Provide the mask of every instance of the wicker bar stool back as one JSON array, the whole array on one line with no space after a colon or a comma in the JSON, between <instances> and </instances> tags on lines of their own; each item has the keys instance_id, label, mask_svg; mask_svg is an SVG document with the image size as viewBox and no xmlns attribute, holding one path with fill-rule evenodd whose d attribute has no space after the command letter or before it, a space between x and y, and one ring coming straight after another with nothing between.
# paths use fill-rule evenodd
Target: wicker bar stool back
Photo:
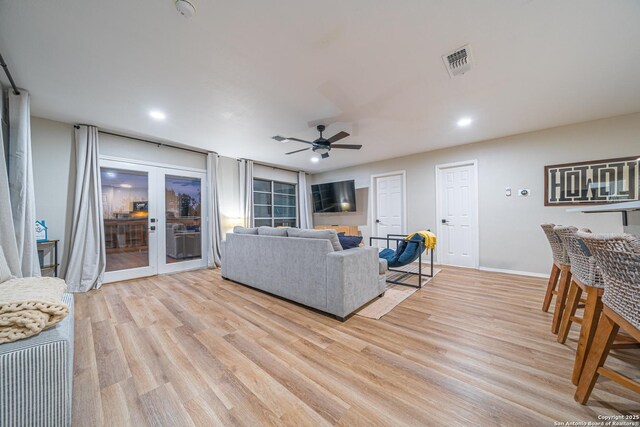
<instances>
[{"instance_id":1,"label":"wicker bar stool back","mask_svg":"<svg viewBox=\"0 0 640 427\"><path fill-rule=\"evenodd\" d=\"M557 226L553 229L562 241L570 259L572 278L557 340L561 344L565 343L574 321L581 325L580 332L572 374L572 382L577 385L584 366L588 350L593 340L602 309L602 297L604 286L602 275L595 258L582 239L577 234L577 228L570 226ZM584 291L586 298L584 306L584 312L581 318L576 316L576 312ZM591 232L587 229L583 229L584 232Z\"/></svg>"},{"instance_id":2,"label":"wicker bar stool back","mask_svg":"<svg viewBox=\"0 0 640 427\"><path fill-rule=\"evenodd\" d=\"M597 264L595 259L583 240L577 235L578 229L572 226L555 226L554 231L561 240L566 251L570 262L570 268L573 278L578 280L585 285L604 288L604 283L600 269ZM582 229L581 231L590 233L589 229Z\"/></svg>"},{"instance_id":3,"label":"wicker bar stool back","mask_svg":"<svg viewBox=\"0 0 640 427\"><path fill-rule=\"evenodd\" d=\"M631 389L640 392L640 384L635 382L619 373L603 366L620 327L636 340L640 342L640 239L634 236L626 234L606 234L596 235L582 231L578 233L594 256L602 272L605 285L604 294L602 299L604 306L592 346L589 351L583 372L574 398L579 402L585 405L599 376L602 375Z\"/></svg>"},{"instance_id":4,"label":"wicker bar stool back","mask_svg":"<svg viewBox=\"0 0 640 427\"><path fill-rule=\"evenodd\" d=\"M556 335L559 331L568 291L571 278L570 261L568 254L561 239L554 230L555 224L542 224L541 226L551 247L553 258L553 264L548 284L543 303L542 310L548 312L553 296L556 295L556 301L551 331Z\"/></svg>"}]
</instances>

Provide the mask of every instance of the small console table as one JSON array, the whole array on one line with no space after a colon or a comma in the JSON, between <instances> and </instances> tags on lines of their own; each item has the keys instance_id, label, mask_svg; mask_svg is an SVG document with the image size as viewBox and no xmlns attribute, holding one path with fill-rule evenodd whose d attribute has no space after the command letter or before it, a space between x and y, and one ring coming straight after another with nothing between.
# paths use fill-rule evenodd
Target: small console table
<instances>
[{"instance_id":1,"label":"small console table","mask_svg":"<svg viewBox=\"0 0 640 427\"><path fill-rule=\"evenodd\" d=\"M41 273L42 276L50 276L50 273L53 272L53 277L58 277L58 270L59 266L58 259L58 244L59 240L48 240L46 241L41 241L37 242L37 249L39 258ZM47 261L47 254L49 258Z\"/></svg>"}]
</instances>

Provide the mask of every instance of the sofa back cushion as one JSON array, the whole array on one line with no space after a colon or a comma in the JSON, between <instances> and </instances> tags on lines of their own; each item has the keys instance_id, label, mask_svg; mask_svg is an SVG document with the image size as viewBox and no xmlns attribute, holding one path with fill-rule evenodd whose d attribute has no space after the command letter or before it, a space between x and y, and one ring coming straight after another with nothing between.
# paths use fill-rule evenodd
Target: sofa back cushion
<instances>
[{"instance_id":1,"label":"sofa back cushion","mask_svg":"<svg viewBox=\"0 0 640 427\"><path fill-rule=\"evenodd\" d=\"M283 237L287 237L287 228L277 228L266 226L262 226L258 227L258 234L261 235L270 236Z\"/></svg>"},{"instance_id":2,"label":"sofa back cushion","mask_svg":"<svg viewBox=\"0 0 640 427\"><path fill-rule=\"evenodd\" d=\"M0 283L2 283L12 278L13 278L1 246L0 247Z\"/></svg>"},{"instance_id":3,"label":"sofa back cushion","mask_svg":"<svg viewBox=\"0 0 640 427\"><path fill-rule=\"evenodd\" d=\"M291 228L287 229L289 237L307 238L324 239L329 240L332 246L334 251L342 251L343 249L338 238L337 232L334 230L320 230L304 229Z\"/></svg>"},{"instance_id":4,"label":"sofa back cushion","mask_svg":"<svg viewBox=\"0 0 640 427\"><path fill-rule=\"evenodd\" d=\"M233 230L233 233L238 234L258 234L258 228L248 228L240 226L235 226Z\"/></svg>"}]
</instances>

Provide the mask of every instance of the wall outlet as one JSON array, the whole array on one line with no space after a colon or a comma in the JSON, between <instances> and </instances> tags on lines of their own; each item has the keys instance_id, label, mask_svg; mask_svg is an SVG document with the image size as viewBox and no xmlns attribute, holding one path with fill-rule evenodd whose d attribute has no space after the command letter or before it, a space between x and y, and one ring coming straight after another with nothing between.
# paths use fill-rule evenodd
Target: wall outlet
<instances>
[{"instance_id":1,"label":"wall outlet","mask_svg":"<svg viewBox=\"0 0 640 427\"><path fill-rule=\"evenodd\" d=\"M530 190L528 189L519 189L518 191L518 195L522 197L526 197L530 196Z\"/></svg>"}]
</instances>

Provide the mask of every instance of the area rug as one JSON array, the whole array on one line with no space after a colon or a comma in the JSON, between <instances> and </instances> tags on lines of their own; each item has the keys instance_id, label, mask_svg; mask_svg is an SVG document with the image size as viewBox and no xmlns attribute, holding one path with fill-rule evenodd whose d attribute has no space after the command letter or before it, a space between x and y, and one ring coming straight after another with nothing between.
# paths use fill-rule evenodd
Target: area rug
<instances>
[{"instance_id":1,"label":"area rug","mask_svg":"<svg viewBox=\"0 0 640 427\"><path fill-rule=\"evenodd\" d=\"M354 314L364 317L375 319L379 319L389 312L399 304L420 289L419 288L393 284L387 284L389 285L383 297L375 300ZM387 272L387 278L390 280L400 280L414 285L418 285L418 276L408 275L397 272ZM408 271L417 272L419 266L415 265L403 267L403 271ZM433 277L423 277L422 285L427 284ZM429 267L423 263L423 273L429 273ZM442 270L438 268L434 268L434 277Z\"/></svg>"}]
</instances>

